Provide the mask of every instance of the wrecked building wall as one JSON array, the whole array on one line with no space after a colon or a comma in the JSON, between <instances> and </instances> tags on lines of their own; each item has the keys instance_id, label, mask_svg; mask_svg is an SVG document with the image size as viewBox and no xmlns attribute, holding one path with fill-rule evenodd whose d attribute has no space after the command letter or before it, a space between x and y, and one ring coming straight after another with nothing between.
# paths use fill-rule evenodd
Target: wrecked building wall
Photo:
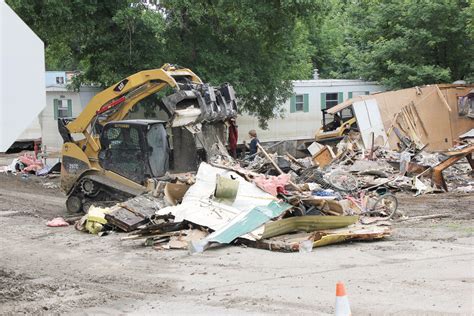
<instances>
[{"instance_id":1,"label":"wrecked building wall","mask_svg":"<svg viewBox=\"0 0 474 316\"><path fill-rule=\"evenodd\" d=\"M450 115L452 136L453 134L455 139L460 135L465 133L474 128L474 119L468 117L459 115L458 100L459 97L467 95L473 88L474 90L474 85L460 85L456 86L450 85L449 86L443 85L437 85L444 96L451 111Z\"/></svg>"},{"instance_id":2,"label":"wrecked building wall","mask_svg":"<svg viewBox=\"0 0 474 316\"><path fill-rule=\"evenodd\" d=\"M376 99L381 114L384 127L387 133L390 129L394 122L394 118L398 113L403 112L403 108L408 106L412 109L410 113L412 119L406 124L412 124L416 130L416 137L424 144L428 144L427 150L445 150L455 146L454 142L460 134L474 128L474 120L464 117L458 116L457 105L457 98L468 93L474 86L440 85L440 93L436 84L431 86L417 87L394 91L386 92L368 96L362 96L354 99L354 101ZM389 136L389 145L391 149L397 149L398 137L392 132ZM400 122L404 122L404 118L399 118Z\"/></svg>"},{"instance_id":3,"label":"wrecked building wall","mask_svg":"<svg viewBox=\"0 0 474 316\"><path fill-rule=\"evenodd\" d=\"M417 124L418 135L420 136L421 140L424 144L428 144L427 150L445 150L453 146L453 140L456 136L453 135L451 129L451 123L449 109L445 105L443 101L438 94L435 86L428 90L422 90L425 97L415 104L416 110L423 124Z\"/></svg>"},{"instance_id":4,"label":"wrecked building wall","mask_svg":"<svg viewBox=\"0 0 474 316\"><path fill-rule=\"evenodd\" d=\"M413 88L385 93L376 96L380 110L382 114L385 128L388 131L393 123L395 115L402 111L402 107L413 104L416 112L415 115L420 117L422 124L416 122L417 135L423 144L428 144L428 149L433 150L442 150L447 149L452 146L451 122L449 118L449 110L443 103L436 90L436 86L430 86L417 89ZM392 149L396 149L399 140L395 133L391 133L389 137L389 144ZM400 118L401 122L405 120Z\"/></svg>"},{"instance_id":5,"label":"wrecked building wall","mask_svg":"<svg viewBox=\"0 0 474 316\"><path fill-rule=\"evenodd\" d=\"M210 153L213 145L219 142L225 145L226 143L226 128L224 122L217 122L211 123L203 124L201 133L197 134L198 140L197 138L198 146L203 146L207 153Z\"/></svg>"}]
</instances>

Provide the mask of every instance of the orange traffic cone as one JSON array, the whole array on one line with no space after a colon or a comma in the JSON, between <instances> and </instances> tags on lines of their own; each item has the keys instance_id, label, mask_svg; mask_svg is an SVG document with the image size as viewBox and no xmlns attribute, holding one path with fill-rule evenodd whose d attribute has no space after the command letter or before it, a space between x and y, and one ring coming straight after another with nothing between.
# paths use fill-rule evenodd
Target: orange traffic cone
<instances>
[{"instance_id":1,"label":"orange traffic cone","mask_svg":"<svg viewBox=\"0 0 474 316\"><path fill-rule=\"evenodd\" d=\"M335 315L338 316L351 316L351 312L348 298L346 294L345 286L342 282L338 282L336 286L336 300Z\"/></svg>"}]
</instances>

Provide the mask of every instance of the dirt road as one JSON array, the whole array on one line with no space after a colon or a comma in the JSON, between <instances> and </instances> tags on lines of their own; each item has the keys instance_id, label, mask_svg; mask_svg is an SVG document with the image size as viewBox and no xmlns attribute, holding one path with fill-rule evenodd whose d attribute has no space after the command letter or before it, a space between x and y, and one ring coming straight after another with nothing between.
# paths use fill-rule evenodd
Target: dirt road
<instances>
[{"instance_id":1,"label":"dirt road","mask_svg":"<svg viewBox=\"0 0 474 316\"><path fill-rule=\"evenodd\" d=\"M473 196L446 194L420 197L402 196L400 207L406 215L411 216L450 212L452 217L438 220L410 221L396 223L394 235L385 241L348 243L319 248L308 254L292 253L280 253L241 247L226 247L191 256L184 251L157 251L132 241L120 241L121 234L98 237L75 231L72 227L50 228L45 225L47 219L64 214L64 198L53 182L2 174L0 180L0 314L71 314L75 315L162 314L299 314L328 315L334 312L335 284L339 279L345 282L354 315L464 315L473 314L474 251L473 244Z\"/></svg>"}]
</instances>

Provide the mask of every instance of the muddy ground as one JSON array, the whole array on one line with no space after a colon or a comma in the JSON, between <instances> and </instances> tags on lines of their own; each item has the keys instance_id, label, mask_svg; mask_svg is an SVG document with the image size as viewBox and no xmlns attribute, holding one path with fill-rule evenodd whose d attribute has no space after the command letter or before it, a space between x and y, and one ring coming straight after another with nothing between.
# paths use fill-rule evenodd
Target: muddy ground
<instances>
[{"instance_id":1,"label":"muddy ground","mask_svg":"<svg viewBox=\"0 0 474 316\"><path fill-rule=\"evenodd\" d=\"M146 247L135 241L121 241L119 232L102 238L75 231L73 227L49 228L45 224L48 219L65 214L64 197L57 187L57 179L23 178L19 176L0 174L0 315L29 314L116 315L125 314L299 314L328 315L334 312L335 284L339 279L345 282L354 315L473 315L474 274L473 221L474 199L472 195L441 194L416 197L400 195L400 209L408 216L448 213L450 218L395 222L393 236L383 241L373 242L354 242L314 249L313 253L280 253L241 247L224 247L193 256L188 255L186 251L159 251Z\"/></svg>"}]
</instances>

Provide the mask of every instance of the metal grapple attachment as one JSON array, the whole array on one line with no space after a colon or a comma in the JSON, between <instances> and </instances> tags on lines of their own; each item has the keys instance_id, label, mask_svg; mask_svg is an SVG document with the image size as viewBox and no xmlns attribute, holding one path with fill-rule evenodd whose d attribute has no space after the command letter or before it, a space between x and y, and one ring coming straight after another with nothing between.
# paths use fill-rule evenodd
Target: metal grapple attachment
<instances>
[{"instance_id":1,"label":"metal grapple attachment","mask_svg":"<svg viewBox=\"0 0 474 316\"><path fill-rule=\"evenodd\" d=\"M183 126L199 123L224 121L230 118L236 117L237 113L237 104L234 89L230 84L226 83L218 87L214 87L207 84L189 85L182 89L170 95L163 98L162 101L170 115L171 113L170 125L174 127Z\"/></svg>"}]
</instances>

